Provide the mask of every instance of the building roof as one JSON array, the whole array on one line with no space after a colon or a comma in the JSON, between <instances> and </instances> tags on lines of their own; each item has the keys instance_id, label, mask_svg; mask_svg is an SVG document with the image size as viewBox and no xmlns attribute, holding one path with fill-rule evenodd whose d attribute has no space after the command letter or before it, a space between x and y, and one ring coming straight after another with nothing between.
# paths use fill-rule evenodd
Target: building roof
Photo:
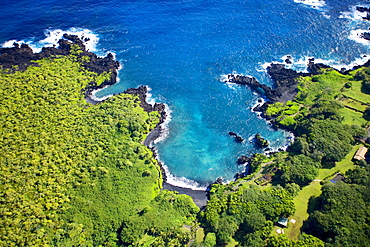
<instances>
[{"instance_id":1,"label":"building roof","mask_svg":"<svg viewBox=\"0 0 370 247\"><path fill-rule=\"evenodd\" d=\"M345 179L343 175L339 173L334 177L334 178L330 180L330 182L335 183L339 181L344 181Z\"/></svg>"},{"instance_id":2,"label":"building roof","mask_svg":"<svg viewBox=\"0 0 370 247\"><path fill-rule=\"evenodd\" d=\"M362 146L361 146L356 153L354 157L354 159L359 160L364 160L365 158L365 156L368 150L366 147Z\"/></svg>"},{"instance_id":3,"label":"building roof","mask_svg":"<svg viewBox=\"0 0 370 247\"><path fill-rule=\"evenodd\" d=\"M287 227L288 221L288 219L284 217L280 217L279 222L278 220L277 224L284 227Z\"/></svg>"}]
</instances>

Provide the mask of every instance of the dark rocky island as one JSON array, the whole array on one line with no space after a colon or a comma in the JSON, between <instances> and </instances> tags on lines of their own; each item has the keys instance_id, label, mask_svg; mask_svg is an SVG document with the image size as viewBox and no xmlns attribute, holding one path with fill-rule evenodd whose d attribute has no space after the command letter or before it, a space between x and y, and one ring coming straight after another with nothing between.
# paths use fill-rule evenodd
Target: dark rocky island
<instances>
[{"instance_id":1,"label":"dark rocky island","mask_svg":"<svg viewBox=\"0 0 370 247\"><path fill-rule=\"evenodd\" d=\"M235 137L235 141L239 143L241 143L245 140L243 138L234 132L228 132L229 135L233 137Z\"/></svg>"},{"instance_id":2,"label":"dark rocky island","mask_svg":"<svg viewBox=\"0 0 370 247\"><path fill-rule=\"evenodd\" d=\"M262 137L261 137L259 133L258 132L255 136L255 142L257 147L260 148L264 148L268 147L269 144L267 140Z\"/></svg>"}]
</instances>

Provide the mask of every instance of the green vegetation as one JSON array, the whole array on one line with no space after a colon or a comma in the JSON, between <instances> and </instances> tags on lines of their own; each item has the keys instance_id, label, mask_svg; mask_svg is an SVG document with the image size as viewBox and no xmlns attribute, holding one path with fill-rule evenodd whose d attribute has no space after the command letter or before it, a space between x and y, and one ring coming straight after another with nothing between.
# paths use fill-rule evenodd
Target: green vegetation
<instances>
[{"instance_id":1,"label":"green vegetation","mask_svg":"<svg viewBox=\"0 0 370 247\"><path fill-rule=\"evenodd\" d=\"M369 200L369 191L368 187L357 183L351 184L352 181L349 183L338 182L337 184L328 183L323 186L321 196L315 199L313 203L314 207L314 212L311 213L308 221L304 229L305 231L322 239L330 246L368 246L370 243L368 232L368 224L367 220L369 216L368 210ZM352 174L347 174L350 179Z\"/></svg>"},{"instance_id":2,"label":"green vegetation","mask_svg":"<svg viewBox=\"0 0 370 247\"><path fill-rule=\"evenodd\" d=\"M93 106L86 103L81 92L90 82L100 83L109 77L108 73L98 75L81 67L81 59L76 55L34 61L39 65L30 67L25 72L17 71L13 73L0 71L0 90L2 97L0 104L1 131L0 202L0 246L113 246L123 243L138 243L145 235L148 242L162 244L168 246L178 246L188 242L189 234L180 230L184 223L193 224L198 209L189 197L176 195L172 192L161 191L161 173L151 151L141 144L147 134L158 122L158 112L147 113L141 107L137 96L124 94L113 97L103 103Z\"/></svg>"},{"instance_id":3,"label":"green vegetation","mask_svg":"<svg viewBox=\"0 0 370 247\"><path fill-rule=\"evenodd\" d=\"M367 124L367 111L370 98L364 85L365 79L357 76L363 72L363 68L345 75L333 70L323 70L322 74L311 77L300 78L299 90L294 102L300 105L299 113L292 111L290 115L286 113L292 103L288 102L287 104L277 103L268 107L267 115L276 118L276 122L281 126L295 131L296 139L288 156L283 163L279 165L281 173L276 173L277 183L286 183L285 188L289 191L296 191L290 183L297 184L305 187L295 196L294 201L296 212L292 217L296 220L295 224L288 227L286 234L290 239L299 240L300 231L304 222L310 215L308 226L302 229L308 233L313 234L332 246L363 246L368 245L368 238L359 235L364 234L366 227L360 229L353 223L347 228L343 222L355 222L358 216L354 215L347 215L347 207L351 205L344 203L335 207L337 211L326 211L328 207L322 199L313 200L312 197L323 198L328 198L330 206L338 199L332 194L324 194L325 189L331 186L325 184L321 193L322 183L333 184L328 180L334 177L337 172L343 173L355 167L351 159L360 145L355 145L356 141L368 135L361 127ZM281 119L298 116L291 125L287 126L281 123ZM330 217L341 212L346 214L341 223L339 219L334 223ZM365 199L359 210L365 211L369 204ZM320 210L328 214L327 218L318 217ZM366 174L363 170L356 168L356 170ZM341 234L345 226L347 232ZM329 233L336 227L335 233ZM355 234L351 235L355 231L360 232ZM318 204L318 200L323 201ZM320 183L321 179L325 181ZM334 224L331 228L330 224Z\"/></svg>"},{"instance_id":4,"label":"green vegetation","mask_svg":"<svg viewBox=\"0 0 370 247\"><path fill-rule=\"evenodd\" d=\"M1 120L0 211L0 246L191 246L200 247L223 246L344 246L369 246L370 166L364 161L354 164L351 160L366 132L361 126L366 126L370 117L370 82L370 69L362 68L345 75L331 69L322 70L322 74L300 79L297 97L291 102L270 104L266 112L267 116L273 118L278 126L294 131L297 139L288 152L282 152L269 156L254 154L250 162L250 174L244 178L226 185L214 184L210 191L210 197L206 210L201 213L190 197L163 190L161 172L151 150L141 144L147 135L158 123L159 112L146 112L141 108L138 96L126 94L117 95L97 105L90 105L85 102L81 93L89 85L98 85L111 78L111 73L96 74L85 69L82 64L89 61L75 45L71 45L71 54L37 61L25 71L7 70L0 73L2 99L0 103ZM275 225L280 217L295 218L296 224L290 223L283 234L276 234L279 227ZM337 172L346 173L347 181L329 182ZM262 146L264 140L257 134Z\"/></svg>"},{"instance_id":5,"label":"green vegetation","mask_svg":"<svg viewBox=\"0 0 370 247\"><path fill-rule=\"evenodd\" d=\"M275 121L278 126L291 130L295 128L297 123L297 119L302 118L302 113L304 113L306 109L302 109L301 105L298 103L290 101L289 101L284 104L280 102L277 102L268 106L268 108L266 111L266 115L269 117L275 118Z\"/></svg>"},{"instance_id":6,"label":"green vegetation","mask_svg":"<svg viewBox=\"0 0 370 247\"><path fill-rule=\"evenodd\" d=\"M274 222L282 215L290 215L294 213L293 197L281 187L263 187L250 185L247 187L243 187L231 193L233 184L228 185L230 186L218 185L212 186L211 192L211 196L204 214L204 220L208 229L216 233L219 244L226 244L233 241L231 238L232 237L242 245L248 246L252 243L259 247L270 234Z\"/></svg>"}]
</instances>

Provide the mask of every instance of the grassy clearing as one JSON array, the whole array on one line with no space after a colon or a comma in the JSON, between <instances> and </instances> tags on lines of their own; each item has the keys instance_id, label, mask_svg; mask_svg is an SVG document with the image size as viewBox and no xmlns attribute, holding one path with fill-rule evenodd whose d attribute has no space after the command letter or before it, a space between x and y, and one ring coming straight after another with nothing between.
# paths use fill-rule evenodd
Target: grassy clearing
<instances>
[{"instance_id":1,"label":"grassy clearing","mask_svg":"<svg viewBox=\"0 0 370 247\"><path fill-rule=\"evenodd\" d=\"M357 146L353 146L352 150L348 153L342 161L336 163L336 166L330 169L320 169L319 174L317 178L319 180L323 180L328 178L335 173L339 171L342 173L344 173L350 169L354 167L352 160L353 157L356 152L361 145L355 145Z\"/></svg>"},{"instance_id":2,"label":"grassy clearing","mask_svg":"<svg viewBox=\"0 0 370 247\"><path fill-rule=\"evenodd\" d=\"M343 92L343 96L344 95L359 101L370 104L370 99L369 94L362 92L362 82L360 81L352 81L352 86L350 90Z\"/></svg>"},{"instance_id":3,"label":"grassy clearing","mask_svg":"<svg viewBox=\"0 0 370 247\"><path fill-rule=\"evenodd\" d=\"M285 233L287 237L294 240L298 240L298 238L300 234L300 230L303 224L304 220L306 220L309 216L307 212L309 198L312 196L319 196L321 193L321 186L319 181L312 181L309 186L304 187L294 199L294 203L296 208L296 212L291 218L295 219L296 223L295 224L289 223L289 225L287 229L285 229Z\"/></svg>"},{"instance_id":4,"label":"grassy clearing","mask_svg":"<svg viewBox=\"0 0 370 247\"><path fill-rule=\"evenodd\" d=\"M348 98L346 99L342 102L344 105L362 112L365 111L365 110L368 106L364 104L363 104L360 102L359 101Z\"/></svg>"},{"instance_id":5,"label":"grassy clearing","mask_svg":"<svg viewBox=\"0 0 370 247\"><path fill-rule=\"evenodd\" d=\"M154 237L146 234L139 242L139 244L138 242L139 246L143 247L147 247L152 246L153 242L157 239Z\"/></svg>"},{"instance_id":6,"label":"grassy clearing","mask_svg":"<svg viewBox=\"0 0 370 247\"><path fill-rule=\"evenodd\" d=\"M334 70L328 70L324 73L316 76L311 77L307 77L301 78L301 82L298 87L299 92L296 98L296 101L305 105L308 106L312 105L315 101L318 95L325 96L329 98L332 98L339 93L345 84L351 80L352 76L348 75L343 75L338 72Z\"/></svg>"},{"instance_id":7,"label":"grassy clearing","mask_svg":"<svg viewBox=\"0 0 370 247\"><path fill-rule=\"evenodd\" d=\"M195 242L197 243L201 243L204 239L205 236L204 229L205 228L201 228L201 227L196 230L196 235Z\"/></svg>"},{"instance_id":8,"label":"grassy clearing","mask_svg":"<svg viewBox=\"0 0 370 247\"><path fill-rule=\"evenodd\" d=\"M367 122L363 117L363 114L359 112L357 112L347 108L343 108L339 110L343 117L344 116L343 124L347 124L349 125L356 124L360 126L361 126Z\"/></svg>"},{"instance_id":9,"label":"grassy clearing","mask_svg":"<svg viewBox=\"0 0 370 247\"><path fill-rule=\"evenodd\" d=\"M232 238L231 237L231 241L225 246L228 247L234 247L238 245L239 243L235 240Z\"/></svg>"}]
</instances>

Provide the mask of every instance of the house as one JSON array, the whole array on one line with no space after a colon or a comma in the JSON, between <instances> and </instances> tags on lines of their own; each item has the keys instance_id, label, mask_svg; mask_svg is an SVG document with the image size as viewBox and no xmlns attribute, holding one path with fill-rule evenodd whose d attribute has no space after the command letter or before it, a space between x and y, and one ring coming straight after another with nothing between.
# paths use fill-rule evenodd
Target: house
<instances>
[{"instance_id":1,"label":"house","mask_svg":"<svg viewBox=\"0 0 370 247\"><path fill-rule=\"evenodd\" d=\"M277 225L281 227L285 227L286 228L288 223L288 219L284 217L280 217L279 221L276 223Z\"/></svg>"},{"instance_id":2,"label":"house","mask_svg":"<svg viewBox=\"0 0 370 247\"><path fill-rule=\"evenodd\" d=\"M353 158L355 160L365 160L365 156L368 150L366 147L362 146L358 149L358 150Z\"/></svg>"},{"instance_id":3,"label":"house","mask_svg":"<svg viewBox=\"0 0 370 247\"><path fill-rule=\"evenodd\" d=\"M344 181L345 179L345 178L341 173L337 173L335 177L334 178L330 180L330 182L335 183L337 183L339 181Z\"/></svg>"}]
</instances>

